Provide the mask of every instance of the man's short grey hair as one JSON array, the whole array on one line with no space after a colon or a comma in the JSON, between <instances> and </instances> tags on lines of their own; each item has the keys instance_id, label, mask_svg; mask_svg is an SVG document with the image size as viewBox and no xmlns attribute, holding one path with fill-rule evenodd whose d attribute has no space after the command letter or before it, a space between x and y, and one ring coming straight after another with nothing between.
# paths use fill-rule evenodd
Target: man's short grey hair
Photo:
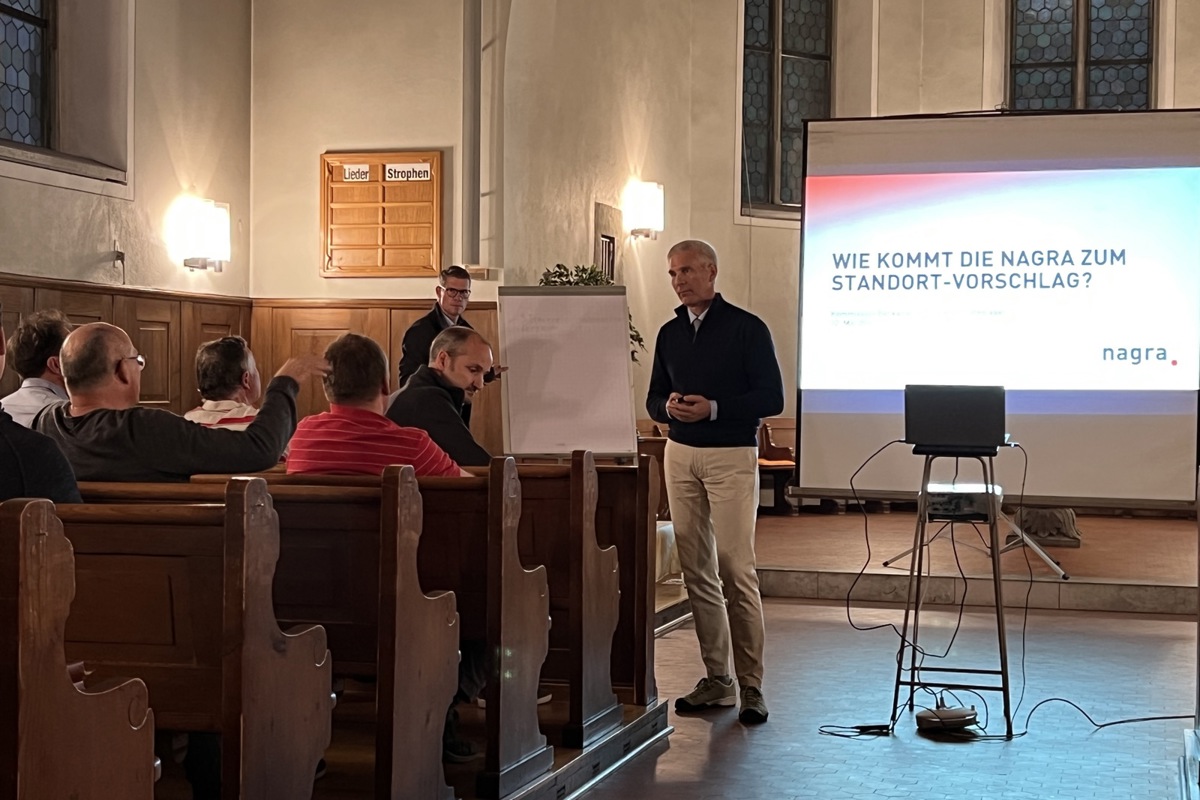
<instances>
[{"instance_id":1,"label":"man's short grey hair","mask_svg":"<svg viewBox=\"0 0 1200 800\"><path fill-rule=\"evenodd\" d=\"M716 251L711 245L704 241L700 240L684 240L672 246L667 255L667 259L669 260L679 254L687 252L698 253L706 262L710 263L714 266L718 266L718 261Z\"/></svg>"},{"instance_id":2,"label":"man's short grey hair","mask_svg":"<svg viewBox=\"0 0 1200 800\"><path fill-rule=\"evenodd\" d=\"M202 399L214 401L227 400L241 387L243 376L248 370L250 351L246 341L242 336L231 335L201 344L196 353L195 368L199 393Z\"/></svg>"},{"instance_id":3,"label":"man's short grey hair","mask_svg":"<svg viewBox=\"0 0 1200 800\"><path fill-rule=\"evenodd\" d=\"M433 364L441 353L445 352L452 358L463 354L469 342L476 339L490 348L490 344L475 330L462 326L451 326L440 332L432 343L429 358L429 365Z\"/></svg>"}]
</instances>

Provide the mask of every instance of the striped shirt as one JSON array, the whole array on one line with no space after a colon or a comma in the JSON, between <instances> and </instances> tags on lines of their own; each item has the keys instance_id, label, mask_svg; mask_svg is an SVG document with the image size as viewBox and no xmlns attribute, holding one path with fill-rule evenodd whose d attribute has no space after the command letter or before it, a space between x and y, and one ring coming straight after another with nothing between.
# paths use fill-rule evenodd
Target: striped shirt
<instances>
[{"instance_id":1,"label":"striped shirt","mask_svg":"<svg viewBox=\"0 0 1200 800\"><path fill-rule=\"evenodd\" d=\"M254 419L258 412L256 407L231 400L204 400L202 405L185 413L184 417L190 421L197 423L206 427L216 427L232 430L244 430Z\"/></svg>"},{"instance_id":2,"label":"striped shirt","mask_svg":"<svg viewBox=\"0 0 1200 800\"><path fill-rule=\"evenodd\" d=\"M290 443L287 464L287 474L310 473L379 475L389 464L412 465L417 476L441 476L456 477L461 474L458 465L421 429L399 426L386 417L368 410L333 404L329 412L309 416L300 421Z\"/></svg>"}]
</instances>

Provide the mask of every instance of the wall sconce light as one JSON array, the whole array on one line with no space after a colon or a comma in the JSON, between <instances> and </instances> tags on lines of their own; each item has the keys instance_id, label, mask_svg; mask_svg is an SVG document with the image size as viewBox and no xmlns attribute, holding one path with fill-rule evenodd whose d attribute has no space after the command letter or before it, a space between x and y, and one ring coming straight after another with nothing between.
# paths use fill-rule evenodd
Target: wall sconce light
<instances>
[{"instance_id":1,"label":"wall sconce light","mask_svg":"<svg viewBox=\"0 0 1200 800\"><path fill-rule=\"evenodd\" d=\"M164 236L171 259L190 269L209 269L220 273L231 257L230 205L202 198L189 194L184 194L177 198L168 209L164 223Z\"/></svg>"},{"instance_id":2,"label":"wall sconce light","mask_svg":"<svg viewBox=\"0 0 1200 800\"><path fill-rule=\"evenodd\" d=\"M655 240L664 227L664 189L662 184L635 180L631 180L626 186L622 202L623 215L633 237L644 237Z\"/></svg>"}]
</instances>

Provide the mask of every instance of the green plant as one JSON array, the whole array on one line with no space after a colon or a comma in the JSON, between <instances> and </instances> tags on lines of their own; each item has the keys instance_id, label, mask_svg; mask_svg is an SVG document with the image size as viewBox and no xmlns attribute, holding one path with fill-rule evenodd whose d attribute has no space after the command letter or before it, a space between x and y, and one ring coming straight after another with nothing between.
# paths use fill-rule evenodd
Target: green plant
<instances>
[{"instance_id":1,"label":"green plant","mask_svg":"<svg viewBox=\"0 0 1200 800\"><path fill-rule=\"evenodd\" d=\"M615 285L613 281L601 270L593 265L588 266L578 265L570 267L560 263L555 265L552 269L546 269L539 280L540 286L598 286ZM632 362L639 363L638 351L647 352L643 337L635 326L630 312L629 317L629 332Z\"/></svg>"}]
</instances>

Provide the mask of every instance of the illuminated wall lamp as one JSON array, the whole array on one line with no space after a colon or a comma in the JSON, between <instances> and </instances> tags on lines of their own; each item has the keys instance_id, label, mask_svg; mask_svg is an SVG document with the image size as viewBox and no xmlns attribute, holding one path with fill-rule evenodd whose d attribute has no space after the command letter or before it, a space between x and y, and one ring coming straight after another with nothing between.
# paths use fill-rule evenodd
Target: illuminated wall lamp
<instances>
[{"instance_id":1,"label":"illuminated wall lamp","mask_svg":"<svg viewBox=\"0 0 1200 800\"><path fill-rule=\"evenodd\" d=\"M658 234L664 229L664 186L658 183L633 180L626 187L622 203L622 211L633 238L642 237L656 239Z\"/></svg>"},{"instance_id":2,"label":"illuminated wall lamp","mask_svg":"<svg viewBox=\"0 0 1200 800\"><path fill-rule=\"evenodd\" d=\"M176 199L167 212L164 228L165 238L171 258L189 269L210 269L215 272L221 272L231 257L230 205L186 194Z\"/></svg>"}]
</instances>

